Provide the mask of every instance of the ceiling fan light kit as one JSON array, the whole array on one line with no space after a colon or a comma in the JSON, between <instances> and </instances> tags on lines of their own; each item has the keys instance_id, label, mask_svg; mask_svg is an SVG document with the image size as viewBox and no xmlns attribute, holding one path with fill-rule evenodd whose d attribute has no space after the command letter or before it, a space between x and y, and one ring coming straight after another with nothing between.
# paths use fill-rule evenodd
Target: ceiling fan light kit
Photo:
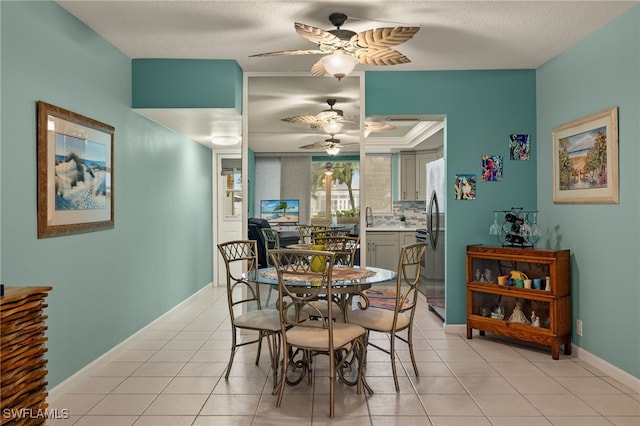
<instances>
[{"instance_id":1,"label":"ceiling fan light kit","mask_svg":"<svg viewBox=\"0 0 640 426\"><path fill-rule=\"evenodd\" d=\"M332 121L322 126L323 131L332 136L339 134L343 127L343 123L336 121Z\"/></svg>"},{"instance_id":2,"label":"ceiling fan light kit","mask_svg":"<svg viewBox=\"0 0 640 426\"><path fill-rule=\"evenodd\" d=\"M340 150L340 147L336 146L334 146L326 148L326 153L329 155L335 156L335 155L339 154Z\"/></svg>"},{"instance_id":3,"label":"ceiling fan light kit","mask_svg":"<svg viewBox=\"0 0 640 426\"><path fill-rule=\"evenodd\" d=\"M332 13L329 17L330 22L337 28L332 30L326 30L296 22L294 26L297 33L317 45L318 49L277 51L253 55L253 57L268 56L322 54L327 55L313 65L311 69L312 75L317 76L331 75L340 80L352 72L357 63L368 65L395 65L411 62L403 53L390 48L406 42L418 31L420 27L387 27L368 30L358 33L340 28L347 20L347 15L340 13Z\"/></svg>"},{"instance_id":4,"label":"ceiling fan light kit","mask_svg":"<svg viewBox=\"0 0 640 426\"><path fill-rule=\"evenodd\" d=\"M320 61L324 69L324 74L329 74L340 80L352 72L358 62L358 60L353 56L347 54L342 50L336 50L335 52L322 58Z\"/></svg>"}]
</instances>

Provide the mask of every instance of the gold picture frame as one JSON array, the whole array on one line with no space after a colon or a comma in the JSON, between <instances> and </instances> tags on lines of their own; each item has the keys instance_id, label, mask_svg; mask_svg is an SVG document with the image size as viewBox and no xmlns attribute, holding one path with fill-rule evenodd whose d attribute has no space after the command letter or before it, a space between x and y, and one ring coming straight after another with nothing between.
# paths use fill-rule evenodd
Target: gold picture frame
<instances>
[{"instance_id":1,"label":"gold picture frame","mask_svg":"<svg viewBox=\"0 0 640 426\"><path fill-rule=\"evenodd\" d=\"M619 200L618 151L618 115L617 106L595 114L555 127L552 132L553 148L553 203L592 204L617 204Z\"/></svg>"},{"instance_id":2,"label":"gold picture frame","mask_svg":"<svg viewBox=\"0 0 640 426\"><path fill-rule=\"evenodd\" d=\"M38 238L44 238L103 230L114 228L113 168L114 127L39 100L37 106L37 194Z\"/></svg>"}]
</instances>

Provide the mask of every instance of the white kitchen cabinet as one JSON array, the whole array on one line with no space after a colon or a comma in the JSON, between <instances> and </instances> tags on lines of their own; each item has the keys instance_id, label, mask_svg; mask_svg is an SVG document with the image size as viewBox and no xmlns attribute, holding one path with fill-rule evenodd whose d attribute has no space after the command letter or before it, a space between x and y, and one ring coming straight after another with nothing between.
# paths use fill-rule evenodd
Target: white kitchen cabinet
<instances>
[{"instance_id":1,"label":"white kitchen cabinet","mask_svg":"<svg viewBox=\"0 0 640 426\"><path fill-rule=\"evenodd\" d=\"M416 157L415 152L400 152L400 201L411 201L416 200Z\"/></svg>"},{"instance_id":2,"label":"white kitchen cabinet","mask_svg":"<svg viewBox=\"0 0 640 426\"><path fill-rule=\"evenodd\" d=\"M401 247L405 245L412 244L416 242L415 230L412 229L411 231L407 231L399 232L399 247Z\"/></svg>"},{"instance_id":3,"label":"white kitchen cabinet","mask_svg":"<svg viewBox=\"0 0 640 426\"><path fill-rule=\"evenodd\" d=\"M416 151L400 152L400 201L428 200L428 194L426 194L426 164L441 157L440 153L436 152Z\"/></svg>"},{"instance_id":4,"label":"white kitchen cabinet","mask_svg":"<svg viewBox=\"0 0 640 426\"><path fill-rule=\"evenodd\" d=\"M373 232L367 231L367 262L368 266L380 267L385 269L396 270L397 266L399 253L398 234L397 232Z\"/></svg>"},{"instance_id":5,"label":"white kitchen cabinet","mask_svg":"<svg viewBox=\"0 0 640 426\"><path fill-rule=\"evenodd\" d=\"M367 265L397 271L400 252L401 247L405 245L416 243L415 233L415 229L404 231L367 231L366 235L367 241Z\"/></svg>"}]
</instances>

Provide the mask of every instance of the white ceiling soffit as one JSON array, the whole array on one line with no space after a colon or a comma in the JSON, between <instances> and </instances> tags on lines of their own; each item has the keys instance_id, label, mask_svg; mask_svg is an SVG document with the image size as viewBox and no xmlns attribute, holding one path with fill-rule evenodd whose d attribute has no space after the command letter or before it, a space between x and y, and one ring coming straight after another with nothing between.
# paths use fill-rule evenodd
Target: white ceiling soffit
<instances>
[{"instance_id":1,"label":"white ceiling soffit","mask_svg":"<svg viewBox=\"0 0 640 426\"><path fill-rule=\"evenodd\" d=\"M411 117L395 116L387 116L385 117L372 117L376 121L383 121L394 126L394 130L382 132L373 132L366 138L365 147L366 151L373 152L381 152L385 150L392 152L415 149L437 149L441 146L428 146L428 139L444 128L444 123L443 118L425 117L417 116Z\"/></svg>"},{"instance_id":2,"label":"white ceiling soffit","mask_svg":"<svg viewBox=\"0 0 640 426\"><path fill-rule=\"evenodd\" d=\"M211 148L212 138L229 136L238 137L242 134L242 116L236 109L232 108L227 109L219 108L139 108L134 111L166 127L184 135L197 142Z\"/></svg>"}]
</instances>

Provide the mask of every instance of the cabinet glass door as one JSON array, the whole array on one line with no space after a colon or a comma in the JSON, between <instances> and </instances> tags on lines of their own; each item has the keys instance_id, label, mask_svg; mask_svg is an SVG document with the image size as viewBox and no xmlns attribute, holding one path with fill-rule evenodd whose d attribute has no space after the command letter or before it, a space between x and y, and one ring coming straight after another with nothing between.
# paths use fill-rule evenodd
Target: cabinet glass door
<instances>
[{"instance_id":1,"label":"cabinet glass door","mask_svg":"<svg viewBox=\"0 0 640 426\"><path fill-rule=\"evenodd\" d=\"M499 276L511 276L532 279L531 285L533 289L533 280L539 286L538 290L545 290L546 277L550 276L550 265L547 263L535 263L519 261L488 259L480 258L472 258L470 277L468 277L468 282L479 282L497 284Z\"/></svg>"},{"instance_id":2,"label":"cabinet glass door","mask_svg":"<svg viewBox=\"0 0 640 426\"><path fill-rule=\"evenodd\" d=\"M472 291L472 295L471 314L511 323L512 324L520 324L549 329L551 323L549 302L508 296L499 294L488 293L476 291Z\"/></svg>"}]
</instances>

